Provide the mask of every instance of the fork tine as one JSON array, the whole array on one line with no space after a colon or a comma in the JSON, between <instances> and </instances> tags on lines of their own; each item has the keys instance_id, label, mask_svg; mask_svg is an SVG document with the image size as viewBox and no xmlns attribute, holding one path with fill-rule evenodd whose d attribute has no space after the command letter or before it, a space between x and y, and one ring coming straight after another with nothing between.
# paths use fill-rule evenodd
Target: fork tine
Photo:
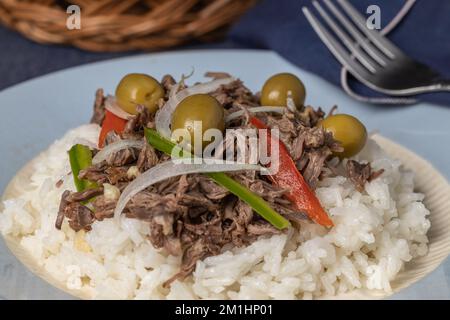
<instances>
[{"instance_id":1,"label":"fork tine","mask_svg":"<svg viewBox=\"0 0 450 320\"><path fill-rule=\"evenodd\" d=\"M307 7L303 7L302 10L307 19L313 28L327 47L340 63L353 74L356 78L360 79L368 79L373 75L369 72L352 58L342 46L328 31L310 11Z\"/></svg>"},{"instance_id":2,"label":"fork tine","mask_svg":"<svg viewBox=\"0 0 450 320\"><path fill-rule=\"evenodd\" d=\"M376 69L372 62L373 62L371 58L366 55L360 48L356 46L352 40L348 37L330 17L325 11L322 7L317 1L313 1L313 4L321 16L328 25L334 32L336 35L344 44L350 51L360 62L363 65L372 73L376 73Z\"/></svg>"},{"instance_id":3,"label":"fork tine","mask_svg":"<svg viewBox=\"0 0 450 320\"><path fill-rule=\"evenodd\" d=\"M401 54L401 51L397 47L378 32L367 28L365 18L346 0L338 0L338 2L343 9L352 20L367 37L387 56L392 59Z\"/></svg>"},{"instance_id":4,"label":"fork tine","mask_svg":"<svg viewBox=\"0 0 450 320\"><path fill-rule=\"evenodd\" d=\"M381 57L381 53L375 49L368 39L362 36L362 35L350 21L342 14L330 0L324 0L325 4L345 28L346 31L350 33L360 46L365 49L369 56L379 64L384 67L386 64L385 60Z\"/></svg>"}]
</instances>

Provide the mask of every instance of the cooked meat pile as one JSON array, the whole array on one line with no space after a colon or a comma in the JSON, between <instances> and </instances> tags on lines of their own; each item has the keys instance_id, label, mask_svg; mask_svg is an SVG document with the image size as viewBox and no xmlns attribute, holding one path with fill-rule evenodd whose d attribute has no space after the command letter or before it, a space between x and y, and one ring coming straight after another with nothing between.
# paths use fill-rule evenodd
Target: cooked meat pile
<instances>
[{"instance_id":1,"label":"cooked meat pile","mask_svg":"<svg viewBox=\"0 0 450 320\"><path fill-rule=\"evenodd\" d=\"M348 177L353 183L358 191L363 192L365 183L373 180L380 176L384 171L383 169L373 172L370 163L363 164L358 162L354 160L349 160L346 165L347 169Z\"/></svg>"},{"instance_id":2,"label":"cooked meat pile","mask_svg":"<svg viewBox=\"0 0 450 320\"><path fill-rule=\"evenodd\" d=\"M193 272L197 261L209 256L219 254L224 247L247 245L262 235L271 235L280 232L254 212L251 207L203 174L192 174L166 180L156 184L139 193L131 199L124 210L125 216L148 222L150 230L149 239L154 247L163 248L171 255L182 257L181 270L172 278L166 282L166 286L176 279L182 279ZM314 189L322 177L335 175L335 167L329 159L332 153L341 150L340 145L334 140L332 134L315 125L326 116L321 109L315 110L309 105L295 112L287 112L282 115L258 115L270 126L279 128L280 136L310 187ZM118 152L102 163L81 171L78 178L96 182L100 186L107 183L116 187L121 191L139 174L160 163L167 161L169 157L147 144L142 150L130 149ZM112 217L117 200L104 196L104 186L82 192L71 192L66 190L62 195L56 226L60 230L65 217L72 229L89 231L94 221ZM282 195L288 190L282 190L272 185L268 179L255 171L248 171L243 173L229 173L238 181L262 197L277 211L299 228L301 220L307 220L305 214L292 209L290 203ZM211 93L229 113L250 106L258 106L258 97L245 87L239 79ZM154 128L154 116L148 113L146 108L141 108L139 114L128 122L121 137L113 133L108 134L106 141L107 145L121 138L144 139L143 127ZM355 161L348 161L347 166L349 176L359 190L363 189L365 182L378 176L380 172L372 172L369 164L360 164ZM93 116L91 122L101 124L105 113L103 90L99 89L96 93ZM248 116L245 115L229 124L234 127L248 127ZM170 76L165 76L161 82L168 93L176 81ZM217 78L228 76L223 73L209 73L210 77ZM86 206L87 200L94 198Z\"/></svg>"}]
</instances>

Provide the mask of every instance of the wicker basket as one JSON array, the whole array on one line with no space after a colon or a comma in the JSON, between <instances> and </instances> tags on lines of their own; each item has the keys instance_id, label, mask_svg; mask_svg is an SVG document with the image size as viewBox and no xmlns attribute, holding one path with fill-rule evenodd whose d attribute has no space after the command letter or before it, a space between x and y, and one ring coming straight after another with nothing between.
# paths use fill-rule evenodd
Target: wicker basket
<instances>
[{"instance_id":1,"label":"wicker basket","mask_svg":"<svg viewBox=\"0 0 450 320\"><path fill-rule=\"evenodd\" d=\"M20 32L27 37L38 42L45 43L68 44L90 51L117 51L161 49L185 43L194 39L205 41L210 41L223 34L225 27L234 21L257 1L255 0L85 0L69 1L47 0L0 0L0 22L9 27ZM68 30L66 24L69 15L66 11L70 4L78 5L81 10L81 29Z\"/></svg>"}]
</instances>

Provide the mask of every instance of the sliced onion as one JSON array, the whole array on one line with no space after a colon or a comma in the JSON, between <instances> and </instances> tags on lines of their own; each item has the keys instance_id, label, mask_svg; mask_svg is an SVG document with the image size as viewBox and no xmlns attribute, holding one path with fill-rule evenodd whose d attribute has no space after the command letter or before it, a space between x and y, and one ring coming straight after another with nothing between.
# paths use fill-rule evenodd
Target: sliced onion
<instances>
[{"instance_id":1,"label":"sliced onion","mask_svg":"<svg viewBox=\"0 0 450 320\"><path fill-rule=\"evenodd\" d=\"M155 120L156 128L160 135L170 140L171 133L170 126L172 115L178 104L180 102L185 98L191 95L196 94L202 94L211 92L217 90L221 85L226 85L235 81L235 78L230 77L230 78L219 79L204 83L192 86L178 92L175 95L171 96L162 109L157 112Z\"/></svg>"},{"instance_id":2,"label":"sliced onion","mask_svg":"<svg viewBox=\"0 0 450 320\"><path fill-rule=\"evenodd\" d=\"M188 164L175 162L171 160L155 166L141 174L124 189L117 203L114 213L114 217L117 221L129 200L139 192L154 184L169 178L186 174L213 172L225 172L247 170L257 170L262 171L267 169L255 164L229 163L221 161L218 161L218 163L210 164L203 163L199 164L191 163Z\"/></svg>"},{"instance_id":3,"label":"sliced onion","mask_svg":"<svg viewBox=\"0 0 450 320\"><path fill-rule=\"evenodd\" d=\"M123 110L118 104L115 97L111 95L108 95L105 100L105 109L109 111L119 117L123 119L128 120L134 117L136 117L135 116Z\"/></svg>"},{"instance_id":4,"label":"sliced onion","mask_svg":"<svg viewBox=\"0 0 450 320\"><path fill-rule=\"evenodd\" d=\"M272 112L282 114L286 111L286 107L278 106L259 106L261 107L256 107L248 108L245 110L240 110L230 114L225 118L225 122L229 122L243 115L244 115L245 111L247 111L252 113L269 112L267 113Z\"/></svg>"},{"instance_id":5,"label":"sliced onion","mask_svg":"<svg viewBox=\"0 0 450 320\"><path fill-rule=\"evenodd\" d=\"M189 79L194 73L194 68L192 68L191 73L187 75L182 74L181 79L181 80L174 85L170 90L169 94L169 98L171 98L175 96L178 92L180 88L180 87L185 85L185 80Z\"/></svg>"},{"instance_id":6,"label":"sliced onion","mask_svg":"<svg viewBox=\"0 0 450 320\"><path fill-rule=\"evenodd\" d=\"M95 143L87 139L78 137L73 140L73 145L78 144L86 146L92 149L97 149L98 147L99 146Z\"/></svg>"},{"instance_id":7,"label":"sliced onion","mask_svg":"<svg viewBox=\"0 0 450 320\"><path fill-rule=\"evenodd\" d=\"M119 151L130 148L136 148L141 149L145 146L145 142L142 140L119 140L117 141L107 145L101 150L96 154L92 160L92 162L94 165L98 164L107 159L111 155Z\"/></svg>"},{"instance_id":8,"label":"sliced onion","mask_svg":"<svg viewBox=\"0 0 450 320\"><path fill-rule=\"evenodd\" d=\"M174 99L179 90L179 89L181 86L182 82L181 81L177 83L170 89L169 96L169 100L172 99Z\"/></svg>"},{"instance_id":9,"label":"sliced onion","mask_svg":"<svg viewBox=\"0 0 450 320\"><path fill-rule=\"evenodd\" d=\"M297 108L296 107L295 103L292 97L292 92L290 91L288 91L286 105L288 109L292 112L295 112Z\"/></svg>"}]
</instances>

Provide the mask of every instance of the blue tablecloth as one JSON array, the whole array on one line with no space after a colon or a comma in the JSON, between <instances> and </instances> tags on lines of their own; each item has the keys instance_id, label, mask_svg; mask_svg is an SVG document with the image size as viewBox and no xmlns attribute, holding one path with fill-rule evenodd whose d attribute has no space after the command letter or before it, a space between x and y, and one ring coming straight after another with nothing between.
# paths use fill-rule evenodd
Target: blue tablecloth
<instances>
[{"instance_id":1,"label":"blue tablecloth","mask_svg":"<svg viewBox=\"0 0 450 320\"><path fill-rule=\"evenodd\" d=\"M272 50L302 68L317 74L335 84L339 84L340 66L314 32L301 12L301 7L306 5L312 7L310 0L262 0L252 9L233 27L226 40L218 43L206 44L193 44L175 49L192 48L255 48ZM0 40L1 44L0 57L0 89L42 74L76 65L132 54L134 53L93 53L65 46L48 46L34 43L3 27L0 27ZM448 36L450 29L450 20L448 16L450 9L450 1L434 0L422 0L416 2L405 18L388 36L409 55L433 67L450 79L450 43ZM368 5L379 5L381 12L382 28L394 17L405 3L405 0L355 0L351 1L361 12L365 12ZM450 93L424 95L420 96L421 101L450 105ZM368 96L378 95L356 82L351 82L356 92Z\"/></svg>"},{"instance_id":2,"label":"blue tablecloth","mask_svg":"<svg viewBox=\"0 0 450 320\"><path fill-rule=\"evenodd\" d=\"M230 39L235 43L246 47L271 49L299 67L312 72L335 84L340 84L340 65L314 32L300 9L304 6L314 9L311 0L265 0L247 13L233 29L230 34ZM388 33L388 37L408 55L432 67L450 79L450 43L449 39L450 25L450 1L434 0L423 0L415 2L397 27ZM398 13L405 4L405 0L350 0L361 13L365 14L369 5L378 5L380 9L381 28L385 27ZM439 93L423 95L418 98L422 101L450 105L450 93ZM351 84L357 93L366 96L381 96L354 80ZM312 9L316 16L320 17L316 10Z\"/></svg>"},{"instance_id":3,"label":"blue tablecloth","mask_svg":"<svg viewBox=\"0 0 450 320\"><path fill-rule=\"evenodd\" d=\"M37 77L55 71L65 69L71 67L88 63L131 55L142 54L142 52L106 53L90 52L67 46L51 45L43 45L32 41L25 38L16 32L8 29L0 25L0 90L32 78ZM230 41L222 41L214 43L192 43L181 47L173 48L172 50L202 49L221 48L240 48L244 46L235 44Z\"/></svg>"}]
</instances>

